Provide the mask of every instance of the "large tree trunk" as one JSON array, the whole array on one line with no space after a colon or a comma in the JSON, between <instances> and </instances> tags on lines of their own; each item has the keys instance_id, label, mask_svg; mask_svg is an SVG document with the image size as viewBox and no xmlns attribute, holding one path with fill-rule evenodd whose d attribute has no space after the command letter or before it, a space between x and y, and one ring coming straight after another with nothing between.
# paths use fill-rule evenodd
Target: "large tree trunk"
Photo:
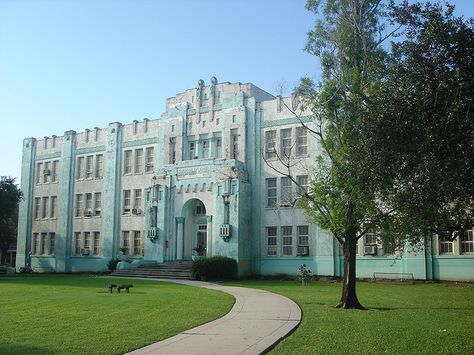
<instances>
[{"instance_id":1,"label":"large tree trunk","mask_svg":"<svg viewBox=\"0 0 474 355\"><path fill-rule=\"evenodd\" d=\"M355 235L351 235L346 238L343 244L344 264L344 273L342 293L340 301L336 306L337 308L352 309L365 309L360 303L357 297L356 290L356 263L357 241Z\"/></svg>"}]
</instances>

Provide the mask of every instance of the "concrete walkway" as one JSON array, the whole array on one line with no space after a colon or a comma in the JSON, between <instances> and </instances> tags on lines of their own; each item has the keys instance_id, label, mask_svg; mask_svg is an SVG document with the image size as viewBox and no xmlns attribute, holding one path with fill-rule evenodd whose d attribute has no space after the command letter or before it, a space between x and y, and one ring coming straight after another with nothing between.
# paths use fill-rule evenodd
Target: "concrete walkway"
<instances>
[{"instance_id":1,"label":"concrete walkway","mask_svg":"<svg viewBox=\"0 0 474 355\"><path fill-rule=\"evenodd\" d=\"M222 291L233 295L236 301L230 312L221 318L183 332L175 336L129 353L134 355L155 354L227 354L259 354L270 348L296 327L301 320L301 310L296 303L285 297L262 290L229 286L223 286L199 281L167 280L161 280Z\"/></svg>"}]
</instances>

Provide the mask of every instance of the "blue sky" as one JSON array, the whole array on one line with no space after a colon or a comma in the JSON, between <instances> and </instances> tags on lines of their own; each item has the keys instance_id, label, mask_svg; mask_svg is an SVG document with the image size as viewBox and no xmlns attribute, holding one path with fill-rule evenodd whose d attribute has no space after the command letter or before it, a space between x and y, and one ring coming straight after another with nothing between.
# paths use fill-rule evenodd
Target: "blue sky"
<instances>
[{"instance_id":1,"label":"blue sky","mask_svg":"<svg viewBox=\"0 0 474 355\"><path fill-rule=\"evenodd\" d=\"M128 123L135 119L158 118L163 111L166 98L196 86L198 79L204 79L207 84L211 76L216 76L219 81L250 82L275 95L282 84L287 95L298 82L300 77L307 75L317 80L320 76L317 59L303 52L307 32L313 25L314 19L304 8L305 0L177 0L173 1L129 0L0 0L0 148L2 153L0 175L20 176L22 138L61 135L70 128L79 132L87 128L104 127L110 122L117 121ZM474 16L474 2L470 0L452 1L458 8L457 13L469 17Z\"/></svg>"}]
</instances>

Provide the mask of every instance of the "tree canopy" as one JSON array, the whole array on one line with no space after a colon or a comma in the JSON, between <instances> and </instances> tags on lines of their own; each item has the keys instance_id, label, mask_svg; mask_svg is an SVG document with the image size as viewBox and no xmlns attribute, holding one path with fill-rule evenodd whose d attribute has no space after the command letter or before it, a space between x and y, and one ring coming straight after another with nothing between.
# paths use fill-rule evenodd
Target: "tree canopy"
<instances>
[{"instance_id":1,"label":"tree canopy","mask_svg":"<svg viewBox=\"0 0 474 355\"><path fill-rule=\"evenodd\" d=\"M18 217L18 202L22 199L23 195L15 183L15 179L10 177L2 176L0 179L0 249L2 253L2 258L1 263L4 263L9 246L16 240L16 232Z\"/></svg>"}]
</instances>

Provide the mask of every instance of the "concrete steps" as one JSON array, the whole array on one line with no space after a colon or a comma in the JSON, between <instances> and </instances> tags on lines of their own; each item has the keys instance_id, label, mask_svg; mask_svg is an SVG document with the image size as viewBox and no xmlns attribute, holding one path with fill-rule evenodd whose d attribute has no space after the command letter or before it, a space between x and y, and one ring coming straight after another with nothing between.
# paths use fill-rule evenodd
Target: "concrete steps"
<instances>
[{"instance_id":1,"label":"concrete steps","mask_svg":"<svg viewBox=\"0 0 474 355\"><path fill-rule=\"evenodd\" d=\"M111 273L111 276L116 277L134 277L147 278L174 279L189 280L191 277L191 269L192 261L174 261L172 262L167 262L159 264L144 264L135 269L121 270L117 270Z\"/></svg>"}]
</instances>

